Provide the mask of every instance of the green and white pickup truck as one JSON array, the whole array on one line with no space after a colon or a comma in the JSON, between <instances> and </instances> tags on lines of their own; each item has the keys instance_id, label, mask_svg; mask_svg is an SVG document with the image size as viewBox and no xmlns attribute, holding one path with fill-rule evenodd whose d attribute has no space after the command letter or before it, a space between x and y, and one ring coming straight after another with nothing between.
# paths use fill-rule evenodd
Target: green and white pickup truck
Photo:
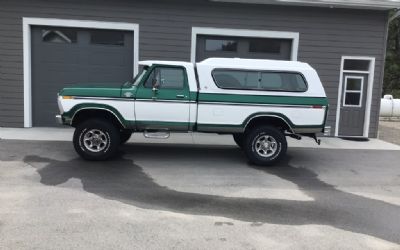
<instances>
[{"instance_id":1,"label":"green and white pickup truck","mask_svg":"<svg viewBox=\"0 0 400 250\"><path fill-rule=\"evenodd\" d=\"M142 61L143 70L134 79L123 84L119 87L93 86L75 86L59 91L58 102L60 114L56 117L59 123L75 127L73 142L75 149L80 156L88 160L104 160L114 156L120 144L126 142L133 132L143 132L146 137L168 138L170 132L188 132L192 131L209 133L232 134L235 141L252 163L259 165L272 165L285 155L287 148L286 135L299 139L301 135L310 136L316 139L316 134L324 131L328 107L326 94L316 71L306 63L290 61L256 60L249 59L211 58L198 63L167 61Z\"/></svg>"}]
</instances>

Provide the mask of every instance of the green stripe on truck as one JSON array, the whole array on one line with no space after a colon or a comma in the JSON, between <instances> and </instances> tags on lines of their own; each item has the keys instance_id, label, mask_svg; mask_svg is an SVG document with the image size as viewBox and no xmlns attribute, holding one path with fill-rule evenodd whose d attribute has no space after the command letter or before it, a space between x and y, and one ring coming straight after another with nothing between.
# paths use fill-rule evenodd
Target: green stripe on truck
<instances>
[{"instance_id":1,"label":"green stripe on truck","mask_svg":"<svg viewBox=\"0 0 400 250\"><path fill-rule=\"evenodd\" d=\"M328 101L326 97L303 97L287 96L265 95L256 95L234 94L227 94L205 93L200 93L198 98L199 102L212 102L219 103L217 102L236 103L241 103L246 104L244 103L255 104L270 104L293 105L313 105L328 106Z\"/></svg>"}]
</instances>

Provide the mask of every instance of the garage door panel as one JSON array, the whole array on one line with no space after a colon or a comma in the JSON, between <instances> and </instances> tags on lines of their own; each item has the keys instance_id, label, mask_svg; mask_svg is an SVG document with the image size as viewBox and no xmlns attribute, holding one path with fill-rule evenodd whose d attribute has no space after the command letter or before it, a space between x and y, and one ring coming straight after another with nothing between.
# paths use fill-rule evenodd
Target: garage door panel
<instances>
[{"instance_id":1,"label":"garage door panel","mask_svg":"<svg viewBox=\"0 0 400 250\"><path fill-rule=\"evenodd\" d=\"M61 89L65 87L83 83L88 84L114 83L115 86L119 86L124 82L132 78L133 74L133 32L123 31L112 31L74 28L42 27L36 26L32 28L32 104L33 126L55 126L54 117L58 112L56 96ZM115 43L116 40L119 45L107 44L108 43ZM95 42L104 42L104 44L96 44Z\"/></svg>"},{"instance_id":2,"label":"garage door panel","mask_svg":"<svg viewBox=\"0 0 400 250\"><path fill-rule=\"evenodd\" d=\"M283 60L282 57L282 56L280 53L279 55L270 53L248 53L248 55L244 55L240 57L242 58L246 58L259 59L264 59L279 60ZM290 58L290 53L288 56L289 59L285 59L285 60L289 60Z\"/></svg>"},{"instance_id":3,"label":"garage door panel","mask_svg":"<svg viewBox=\"0 0 400 250\"><path fill-rule=\"evenodd\" d=\"M94 65L107 66L112 65L113 67L118 66L123 67L127 66L125 65L132 62L128 59L133 57L131 55L127 55L125 50L120 50L122 49L115 50L111 49L107 51L101 50L103 49L95 49L97 50L92 50L92 51L88 56L88 62L90 65Z\"/></svg>"},{"instance_id":4,"label":"garage door panel","mask_svg":"<svg viewBox=\"0 0 400 250\"><path fill-rule=\"evenodd\" d=\"M105 83L111 84L109 85L119 86L123 83L129 80L131 79L124 76L124 70L122 69L114 69L110 68L109 71L105 71L100 68L94 69L96 68L92 69L89 69L88 74L88 81L90 82Z\"/></svg>"},{"instance_id":5,"label":"garage door panel","mask_svg":"<svg viewBox=\"0 0 400 250\"><path fill-rule=\"evenodd\" d=\"M82 77L82 73L80 73L80 67L77 65L65 65L59 64L61 65L50 65L46 67L37 68L37 71L33 74L35 75L40 73L47 72L47 74L40 76L40 81L35 82L34 87L43 91L42 87L48 87L49 84L55 88L58 88L63 85L77 83L83 80Z\"/></svg>"},{"instance_id":6,"label":"garage door panel","mask_svg":"<svg viewBox=\"0 0 400 250\"><path fill-rule=\"evenodd\" d=\"M79 62L79 52L77 49L69 50L69 49L62 52L61 52L59 48L52 48L50 49L46 49L46 53L42 53L37 55L39 57L36 59L42 63L52 63L71 64L78 64Z\"/></svg>"}]
</instances>

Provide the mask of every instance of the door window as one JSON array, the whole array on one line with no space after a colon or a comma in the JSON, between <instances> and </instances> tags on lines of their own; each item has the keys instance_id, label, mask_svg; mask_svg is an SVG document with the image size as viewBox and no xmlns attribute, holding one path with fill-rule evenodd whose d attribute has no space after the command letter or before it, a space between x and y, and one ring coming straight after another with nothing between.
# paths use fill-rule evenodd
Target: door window
<instances>
[{"instance_id":1,"label":"door window","mask_svg":"<svg viewBox=\"0 0 400 250\"><path fill-rule=\"evenodd\" d=\"M345 84L344 99L343 106L360 107L361 107L362 102L363 82L364 77L350 76L346 76L345 80Z\"/></svg>"},{"instance_id":2,"label":"door window","mask_svg":"<svg viewBox=\"0 0 400 250\"><path fill-rule=\"evenodd\" d=\"M230 40L212 39L206 39L206 42L205 47L206 51L237 51L237 47L238 43L236 40Z\"/></svg>"},{"instance_id":3,"label":"door window","mask_svg":"<svg viewBox=\"0 0 400 250\"><path fill-rule=\"evenodd\" d=\"M231 58L236 57L241 58L264 59L291 60L293 41L292 39L280 38L250 37L236 36L233 32L232 36L218 35L197 35L196 50L196 60L200 61L207 58L217 57L226 58Z\"/></svg>"},{"instance_id":4,"label":"door window","mask_svg":"<svg viewBox=\"0 0 400 250\"><path fill-rule=\"evenodd\" d=\"M283 42L282 40L278 39L252 38L254 39L249 39L249 52L266 53L273 53L277 54L281 53L281 46Z\"/></svg>"},{"instance_id":5,"label":"door window","mask_svg":"<svg viewBox=\"0 0 400 250\"><path fill-rule=\"evenodd\" d=\"M109 30L91 30L90 33L90 40L91 44L106 45L124 46L124 33L119 31Z\"/></svg>"},{"instance_id":6,"label":"door window","mask_svg":"<svg viewBox=\"0 0 400 250\"><path fill-rule=\"evenodd\" d=\"M364 71L369 72L370 62L369 60L358 60L346 59L345 61L344 59L344 64L343 68L344 70L355 71Z\"/></svg>"},{"instance_id":7,"label":"door window","mask_svg":"<svg viewBox=\"0 0 400 250\"><path fill-rule=\"evenodd\" d=\"M76 29L68 28L43 28L42 31L42 41L44 42L55 43L59 43L70 44L77 43L77 31Z\"/></svg>"},{"instance_id":8,"label":"door window","mask_svg":"<svg viewBox=\"0 0 400 250\"><path fill-rule=\"evenodd\" d=\"M148 78L144 85L144 87L149 88L153 88L154 85L158 85L159 90L160 89L183 89L184 87L185 80L184 73L184 69L180 68L172 67L156 67L152 72Z\"/></svg>"}]
</instances>

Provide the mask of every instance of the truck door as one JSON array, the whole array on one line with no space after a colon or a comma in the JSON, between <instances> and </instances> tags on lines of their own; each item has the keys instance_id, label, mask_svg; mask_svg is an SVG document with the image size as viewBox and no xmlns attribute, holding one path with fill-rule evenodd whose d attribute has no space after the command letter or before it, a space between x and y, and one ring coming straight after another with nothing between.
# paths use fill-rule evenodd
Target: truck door
<instances>
[{"instance_id":1,"label":"truck door","mask_svg":"<svg viewBox=\"0 0 400 250\"><path fill-rule=\"evenodd\" d=\"M138 129L163 129L178 131L187 131L189 127L190 106L189 97L190 92L185 68L174 66L161 65L152 67L147 79L141 82L136 93L135 109L136 121L136 125Z\"/></svg>"}]
</instances>

